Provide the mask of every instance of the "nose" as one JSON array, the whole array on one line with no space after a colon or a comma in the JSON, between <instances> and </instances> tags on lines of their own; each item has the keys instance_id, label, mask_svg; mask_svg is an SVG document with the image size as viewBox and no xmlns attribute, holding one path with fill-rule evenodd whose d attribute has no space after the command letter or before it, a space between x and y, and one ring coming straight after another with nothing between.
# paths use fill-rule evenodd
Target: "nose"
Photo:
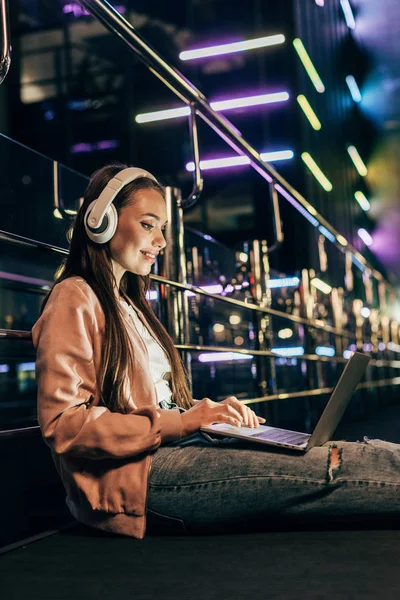
<instances>
[{"instance_id":1,"label":"nose","mask_svg":"<svg viewBox=\"0 0 400 600\"><path fill-rule=\"evenodd\" d=\"M166 244L166 241L163 233L160 229L159 231L157 231L153 239L153 245L158 246L160 249L165 248Z\"/></svg>"}]
</instances>

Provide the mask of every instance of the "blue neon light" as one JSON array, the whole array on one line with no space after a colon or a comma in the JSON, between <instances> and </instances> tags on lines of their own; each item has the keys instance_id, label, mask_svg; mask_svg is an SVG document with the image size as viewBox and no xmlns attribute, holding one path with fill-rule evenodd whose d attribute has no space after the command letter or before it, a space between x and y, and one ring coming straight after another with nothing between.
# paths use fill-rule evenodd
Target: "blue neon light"
<instances>
[{"instance_id":1,"label":"blue neon light","mask_svg":"<svg viewBox=\"0 0 400 600\"><path fill-rule=\"evenodd\" d=\"M286 277L288 278L284 278L270 279L267 283L267 288L276 288L293 287L297 287L300 283L300 279L297 277Z\"/></svg>"},{"instance_id":2,"label":"blue neon light","mask_svg":"<svg viewBox=\"0 0 400 600\"><path fill-rule=\"evenodd\" d=\"M312 225L316 227L319 225L319 221L308 212L298 201L281 186L279 184L275 184L275 189L293 205Z\"/></svg>"},{"instance_id":3,"label":"blue neon light","mask_svg":"<svg viewBox=\"0 0 400 600\"><path fill-rule=\"evenodd\" d=\"M335 354L335 350L333 347L327 346L318 346L315 351L318 356L322 356L333 357Z\"/></svg>"},{"instance_id":4,"label":"blue neon light","mask_svg":"<svg viewBox=\"0 0 400 600\"><path fill-rule=\"evenodd\" d=\"M273 348L272 347L271 352L278 354L282 356L300 356L304 354L304 348L302 347L282 347L280 348Z\"/></svg>"},{"instance_id":5,"label":"blue neon light","mask_svg":"<svg viewBox=\"0 0 400 600\"><path fill-rule=\"evenodd\" d=\"M335 236L328 230L323 226L322 225L318 228L320 232L321 233L329 240L334 243L335 242L337 241Z\"/></svg>"}]
</instances>

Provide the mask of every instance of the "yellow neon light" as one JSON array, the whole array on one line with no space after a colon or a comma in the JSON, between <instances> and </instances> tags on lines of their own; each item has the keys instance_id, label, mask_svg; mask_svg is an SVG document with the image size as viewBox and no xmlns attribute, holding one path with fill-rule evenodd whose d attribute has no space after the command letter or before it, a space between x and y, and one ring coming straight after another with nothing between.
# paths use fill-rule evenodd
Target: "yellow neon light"
<instances>
[{"instance_id":1,"label":"yellow neon light","mask_svg":"<svg viewBox=\"0 0 400 600\"><path fill-rule=\"evenodd\" d=\"M343 246L347 246L348 244L347 240L341 235L337 235L337 241Z\"/></svg>"},{"instance_id":2,"label":"yellow neon light","mask_svg":"<svg viewBox=\"0 0 400 600\"><path fill-rule=\"evenodd\" d=\"M331 183L327 178L319 167L312 158L309 153L303 151L301 157L314 176L318 181L323 188L324 189L329 192L334 188Z\"/></svg>"},{"instance_id":3,"label":"yellow neon light","mask_svg":"<svg viewBox=\"0 0 400 600\"><path fill-rule=\"evenodd\" d=\"M364 177L368 174L368 170L366 166L359 154L355 146L348 146L347 150L356 168L360 175Z\"/></svg>"},{"instance_id":4,"label":"yellow neon light","mask_svg":"<svg viewBox=\"0 0 400 600\"><path fill-rule=\"evenodd\" d=\"M368 211L370 208L370 204L368 200L365 196L362 191L356 191L354 195L361 208L365 211Z\"/></svg>"},{"instance_id":5,"label":"yellow neon light","mask_svg":"<svg viewBox=\"0 0 400 600\"><path fill-rule=\"evenodd\" d=\"M314 130L319 131L321 128L321 123L318 118L308 101L304 95L300 95L296 98L299 104L307 118Z\"/></svg>"},{"instance_id":6,"label":"yellow neon light","mask_svg":"<svg viewBox=\"0 0 400 600\"><path fill-rule=\"evenodd\" d=\"M322 292L328 294L332 291L332 287L318 278L313 278L310 282L314 287L318 289Z\"/></svg>"},{"instance_id":7,"label":"yellow neon light","mask_svg":"<svg viewBox=\"0 0 400 600\"><path fill-rule=\"evenodd\" d=\"M300 59L316 90L321 93L325 92L325 87L308 54L302 42L298 37L292 42Z\"/></svg>"}]
</instances>

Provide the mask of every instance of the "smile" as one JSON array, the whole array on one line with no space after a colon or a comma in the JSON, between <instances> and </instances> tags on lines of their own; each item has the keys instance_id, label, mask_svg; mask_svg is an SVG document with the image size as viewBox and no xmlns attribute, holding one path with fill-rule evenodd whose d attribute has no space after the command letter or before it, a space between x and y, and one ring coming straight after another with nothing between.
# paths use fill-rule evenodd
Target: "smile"
<instances>
[{"instance_id":1,"label":"smile","mask_svg":"<svg viewBox=\"0 0 400 600\"><path fill-rule=\"evenodd\" d=\"M156 259L157 255L142 251L141 251L143 255L147 258L154 260Z\"/></svg>"}]
</instances>

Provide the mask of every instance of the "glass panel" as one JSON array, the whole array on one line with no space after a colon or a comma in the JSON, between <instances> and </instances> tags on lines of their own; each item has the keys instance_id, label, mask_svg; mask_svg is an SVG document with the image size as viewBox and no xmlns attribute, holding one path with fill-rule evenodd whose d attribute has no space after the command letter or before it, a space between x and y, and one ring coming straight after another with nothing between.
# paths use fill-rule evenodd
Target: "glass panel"
<instances>
[{"instance_id":1,"label":"glass panel","mask_svg":"<svg viewBox=\"0 0 400 600\"><path fill-rule=\"evenodd\" d=\"M54 161L0 134L0 154L3 158L0 173L0 184L2 192L2 214L1 229L28 238L67 249L66 233L72 220L60 219L56 209L57 196L64 200L64 208L76 209L76 201L81 197L88 179L64 167L60 168ZM57 178L60 174L59 185L57 190Z\"/></svg>"}]
</instances>

